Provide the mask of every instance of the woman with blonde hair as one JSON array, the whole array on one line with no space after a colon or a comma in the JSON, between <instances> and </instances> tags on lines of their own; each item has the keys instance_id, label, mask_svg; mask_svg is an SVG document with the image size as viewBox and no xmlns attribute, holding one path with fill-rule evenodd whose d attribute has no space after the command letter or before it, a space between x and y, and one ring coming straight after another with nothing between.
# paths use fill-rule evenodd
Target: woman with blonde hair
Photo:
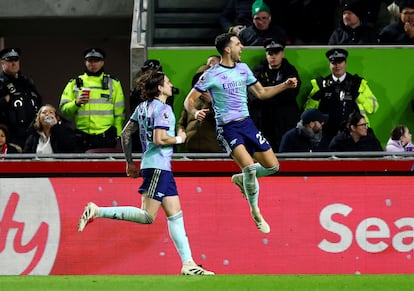
<instances>
[{"instance_id":1,"label":"woman with blonde hair","mask_svg":"<svg viewBox=\"0 0 414 291\"><path fill-rule=\"evenodd\" d=\"M46 104L40 108L30 129L31 132L26 141L23 152L27 153L48 154L59 153L76 152L76 145L74 131L66 120L61 118L56 112L56 108L50 104Z\"/></svg>"}]
</instances>

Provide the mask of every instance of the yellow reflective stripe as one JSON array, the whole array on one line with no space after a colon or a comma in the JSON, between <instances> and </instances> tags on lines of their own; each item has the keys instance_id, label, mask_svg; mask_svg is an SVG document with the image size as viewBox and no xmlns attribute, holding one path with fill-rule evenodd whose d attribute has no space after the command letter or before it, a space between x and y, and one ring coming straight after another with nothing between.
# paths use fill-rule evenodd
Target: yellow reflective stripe
<instances>
[{"instance_id":1,"label":"yellow reflective stripe","mask_svg":"<svg viewBox=\"0 0 414 291\"><path fill-rule=\"evenodd\" d=\"M111 100L108 100L108 98L90 98L89 101L90 104L107 104L112 105L112 104Z\"/></svg>"},{"instance_id":2,"label":"yellow reflective stripe","mask_svg":"<svg viewBox=\"0 0 414 291\"><path fill-rule=\"evenodd\" d=\"M97 116L108 115L112 116L113 114L113 110L100 110L102 111L96 110L91 110L87 111L83 110L79 110L78 113L79 116L89 116L93 115Z\"/></svg>"}]
</instances>

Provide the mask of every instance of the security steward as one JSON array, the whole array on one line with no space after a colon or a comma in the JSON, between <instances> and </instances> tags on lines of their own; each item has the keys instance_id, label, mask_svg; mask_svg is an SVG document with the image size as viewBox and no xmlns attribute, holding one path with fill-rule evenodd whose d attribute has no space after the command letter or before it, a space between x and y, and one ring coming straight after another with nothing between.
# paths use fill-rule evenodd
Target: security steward
<instances>
[{"instance_id":1,"label":"security steward","mask_svg":"<svg viewBox=\"0 0 414 291\"><path fill-rule=\"evenodd\" d=\"M346 72L346 68L348 53L347 49L335 48L327 51L326 56L329 62L331 74L325 77L320 76L311 80L312 88L305 105L305 109L315 108L320 110L322 113L330 115L328 121L324 124L323 131L328 143L340 131L344 130L350 114L356 112L360 112L364 117L368 124L369 120L367 115L375 113L378 109L379 105L376 98L369 87L367 80L355 74L355 75Z\"/></svg>"},{"instance_id":2,"label":"security steward","mask_svg":"<svg viewBox=\"0 0 414 291\"><path fill-rule=\"evenodd\" d=\"M28 131L30 124L34 119L38 110L42 104L42 99L35 86L32 80L20 72L20 62L21 50L18 48L6 48L0 51L0 58L2 69L0 73L0 123L7 125L10 133L8 142L17 145L22 148L28 136Z\"/></svg>"},{"instance_id":3,"label":"security steward","mask_svg":"<svg viewBox=\"0 0 414 291\"><path fill-rule=\"evenodd\" d=\"M84 51L84 61L86 69L84 73L73 79L68 82L62 94L59 107L64 116L74 120L75 127L78 146L81 152L91 149L102 148L115 148L117 145L117 139L120 135L125 121L125 99L120 81L108 74L104 72L105 51L99 48L91 48Z\"/></svg>"}]
</instances>

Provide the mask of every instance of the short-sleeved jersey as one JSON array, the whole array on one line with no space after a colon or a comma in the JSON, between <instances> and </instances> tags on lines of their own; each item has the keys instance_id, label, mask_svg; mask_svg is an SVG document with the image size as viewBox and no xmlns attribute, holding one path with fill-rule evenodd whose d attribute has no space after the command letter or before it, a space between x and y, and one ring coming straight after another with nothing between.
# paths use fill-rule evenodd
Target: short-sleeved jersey
<instances>
[{"instance_id":1,"label":"short-sleeved jersey","mask_svg":"<svg viewBox=\"0 0 414 291\"><path fill-rule=\"evenodd\" d=\"M238 120L249 116L249 113L247 103L247 86L255 84L257 80L248 66L243 63L236 63L234 67L229 67L218 64L206 71L200 78L194 87L198 91L203 92L208 91L212 98L212 102L215 112L215 116L217 125L223 125L235 120Z\"/></svg>"},{"instance_id":2,"label":"short-sleeved jersey","mask_svg":"<svg viewBox=\"0 0 414 291\"><path fill-rule=\"evenodd\" d=\"M175 117L170 106L155 98L153 101L145 101L139 104L129 119L133 122L137 122L139 126L140 139L141 141L143 154L141 162L141 169L154 168L164 170L171 171L171 160L173 153L173 146L171 145L157 146L153 141L154 131L158 128L165 129L170 136L175 136Z\"/></svg>"}]
</instances>

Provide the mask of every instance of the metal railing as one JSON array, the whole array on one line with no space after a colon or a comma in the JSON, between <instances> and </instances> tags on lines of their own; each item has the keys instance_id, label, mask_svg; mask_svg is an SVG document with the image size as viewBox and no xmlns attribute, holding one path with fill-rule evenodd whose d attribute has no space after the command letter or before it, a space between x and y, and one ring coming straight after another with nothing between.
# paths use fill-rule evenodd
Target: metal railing
<instances>
[{"instance_id":1,"label":"metal railing","mask_svg":"<svg viewBox=\"0 0 414 291\"><path fill-rule=\"evenodd\" d=\"M342 159L346 160L353 159L371 159L382 160L405 159L414 159L414 152L377 152L311 152L289 153L277 153L276 155L280 160L287 159L312 160L312 159L323 160L335 160ZM50 159L57 160L89 160L93 159L104 160L120 160L125 158L123 153L76 153L54 154L25 154L12 154L0 155L0 159L5 160L46 160ZM230 159L229 155L224 153L175 153L172 159L179 160L225 160ZM133 154L134 159L141 159L142 154Z\"/></svg>"}]
</instances>

